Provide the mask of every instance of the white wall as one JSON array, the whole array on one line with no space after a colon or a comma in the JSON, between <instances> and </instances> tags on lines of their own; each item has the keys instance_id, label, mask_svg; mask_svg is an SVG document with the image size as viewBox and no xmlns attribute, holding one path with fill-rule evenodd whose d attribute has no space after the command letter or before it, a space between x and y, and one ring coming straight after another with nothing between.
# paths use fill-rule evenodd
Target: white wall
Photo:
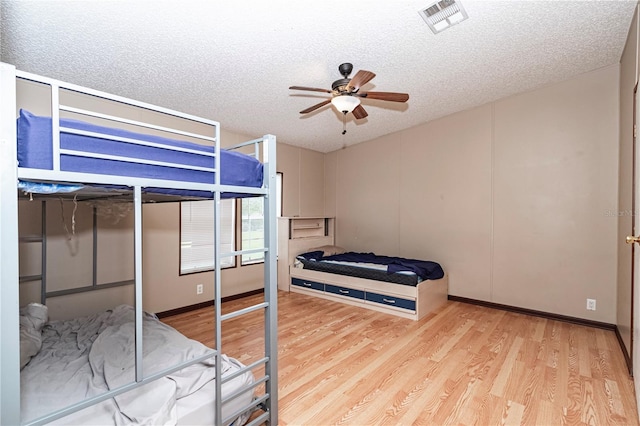
<instances>
[{"instance_id":1,"label":"white wall","mask_svg":"<svg viewBox=\"0 0 640 426\"><path fill-rule=\"evenodd\" d=\"M617 212L618 156L618 66L612 66L575 77L560 83L517 95L328 154L325 163L325 214L337 216L337 244L351 249L439 261L450 276L449 294L609 323L616 320L617 218L607 212ZM597 299L597 311L586 311L586 298Z\"/></svg>"}]
</instances>

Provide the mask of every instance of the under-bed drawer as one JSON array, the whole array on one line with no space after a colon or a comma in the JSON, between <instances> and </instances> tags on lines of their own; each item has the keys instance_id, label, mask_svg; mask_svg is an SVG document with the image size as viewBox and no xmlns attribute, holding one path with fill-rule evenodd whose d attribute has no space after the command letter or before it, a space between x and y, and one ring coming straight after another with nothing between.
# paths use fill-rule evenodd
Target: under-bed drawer
<instances>
[{"instance_id":1,"label":"under-bed drawer","mask_svg":"<svg viewBox=\"0 0 640 426\"><path fill-rule=\"evenodd\" d=\"M415 300L406 299L398 297L380 294L367 291L365 297L367 301L378 303L386 305L416 311L416 304Z\"/></svg>"},{"instance_id":2,"label":"under-bed drawer","mask_svg":"<svg viewBox=\"0 0 640 426\"><path fill-rule=\"evenodd\" d=\"M324 291L325 289L325 284L303 279L295 278L291 277L291 284L297 286L304 288L316 290L320 291Z\"/></svg>"},{"instance_id":3,"label":"under-bed drawer","mask_svg":"<svg viewBox=\"0 0 640 426\"><path fill-rule=\"evenodd\" d=\"M359 299L364 300L365 296L364 291L356 290L349 288L326 284L325 289L326 292L344 296L351 297Z\"/></svg>"}]
</instances>

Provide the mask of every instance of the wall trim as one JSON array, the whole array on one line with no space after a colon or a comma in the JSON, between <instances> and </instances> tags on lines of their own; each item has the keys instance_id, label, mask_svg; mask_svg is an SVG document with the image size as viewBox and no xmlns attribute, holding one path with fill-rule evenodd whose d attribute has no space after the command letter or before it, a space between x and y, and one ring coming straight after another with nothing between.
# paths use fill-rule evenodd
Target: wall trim
<instances>
[{"instance_id":1,"label":"wall trim","mask_svg":"<svg viewBox=\"0 0 640 426\"><path fill-rule=\"evenodd\" d=\"M450 295L448 297L449 300L472 304L491 308L534 316L576 324L614 331L617 329L616 325L612 324L574 317L540 311L523 308L509 305L505 305L496 303Z\"/></svg>"},{"instance_id":2,"label":"wall trim","mask_svg":"<svg viewBox=\"0 0 640 426\"><path fill-rule=\"evenodd\" d=\"M156 313L157 318L165 318L171 316L189 312L195 310L204 308L214 306L214 300L211 300L204 302L170 310ZM255 290L225 297L224 296L221 300L223 303L255 295L264 293L264 288Z\"/></svg>"},{"instance_id":3,"label":"wall trim","mask_svg":"<svg viewBox=\"0 0 640 426\"><path fill-rule=\"evenodd\" d=\"M633 374L632 361L628 352L626 348L620 332L618 327L616 324L615 329L615 331L617 339L623 354L630 376L633 377Z\"/></svg>"},{"instance_id":4,"label":"wall trim","mask_svg":"<svg viewBox=\"0 0 640 426\"><path fill-rule=\"evenodd\" d=\"M614 331L616 335L620 348L625 359L630 376L633 377L632 365L630 357L626 349L617 325L613 324L595 321L574 317L534 310L479 300L461 297L452 295L448 295L448 300L471 304L501 310L528 315L540 317L548 319L566 322L591 327Z\"/></svg>"}]
</instances>

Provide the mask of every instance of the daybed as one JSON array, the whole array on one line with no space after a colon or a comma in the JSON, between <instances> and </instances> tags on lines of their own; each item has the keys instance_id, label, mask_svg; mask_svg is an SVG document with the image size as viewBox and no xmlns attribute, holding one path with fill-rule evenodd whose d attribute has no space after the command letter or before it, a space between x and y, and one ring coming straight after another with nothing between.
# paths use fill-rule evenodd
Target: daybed
<instances>
[{"instance_id":1,"label":"daybed","mask_svg":"<svg viewBox=\"0 0 640 426\"><path fill-rule=\"evenodd\" d=\"M342 249L333 246L323 247L299 254L290 269L291 283L290 290L408 318L418 320L446 302L448 291L448 278L439 264L435 262L376 255L372 253L362 253L346 252Z\"/></svg>"}]
</instances>

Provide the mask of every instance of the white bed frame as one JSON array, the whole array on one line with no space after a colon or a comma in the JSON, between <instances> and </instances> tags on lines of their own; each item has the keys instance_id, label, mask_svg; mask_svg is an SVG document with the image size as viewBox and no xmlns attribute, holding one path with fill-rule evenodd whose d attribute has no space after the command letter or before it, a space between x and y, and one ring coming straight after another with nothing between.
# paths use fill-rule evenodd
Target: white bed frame
<instances>
[{"instance_id":1,"label":"white bed frame","mask_svg":"<svg viewBox=\"0 0 640 426\"><path fill-rule=\"evenodd\" d=\"M273 134L228 149L261 144L264 169L264 188L239 187L220 184L220 173L215 173L216 183L208 184L60 171L59 120L60 112L69 108L59 103L60 89L68 90L167 115L204 124L215 128L215 135L190 136L215 142L216 171L220 165L219 147L220 133L219 123L205 119L16 70L12 65L0 63L0 347L0 424L21 425L20 407L19 328L18 207L16 183L20 180L129 186L133 188L134 209L135 285L136 381L26 423L30 425L46 424L140 386L207 358L216 357L216 377L221 378L222 321L260 310L265 312L265 351L263 357L231 377L215 380L216 394L215 408L216 424L224 424L228 419L222 419L222 383L264 364L265 375L233 395L224 395L225 401L264 384L264 394L260 395L241 411L248 411L258 407L265 411L249 424L254 425L265 423L276 425L278 421L277 385L277 287L276 264L276 145ZM145 186L177 189L211 191L215 202L215 264L220 264L220 258L264 251L264 268L265 302L222 316L221 309L222 279L220 268L215 269L215 350L213 354L177 365L157 374L146 376L142 370L142 213L142 190ZM24 79L47 85L51 88L54 170L26 169L17 166L16 121L16 79ZM265 247L261 249L220 253L220 201L222 192L240 193L263 197L265 201ZM80 114L96 117L98 113L87 110L75 110ZM110 121L126 123L131 120L109 116ZM136 122L143 127L158 130L156 125ZM183 135L179 130L168 130Z\"/></svg>"},{"instance_id":2,"label":"white bed frame","mask_svg":"<svg viewBox=\"0 0 640 426\"><path fill-rule=\"evenodd\" d=\"M446 274L443 278L436 280L426 280L419 283L415 286L373 280L299 268L291 266L290 275L292 280L297 279L301 285L290 285L290 291L301 293L355 306L361 307L414 320L418 320L446 303L448 299L448 278ZM355 298L345 295L354 290L366 294L373 294L385 296L382 303L364 299ZM401 301L410 301L415 302L415 310L394 306ZM321 289L328 285L338 287L338 291L344 295ZM316 283L321 285L318 290Z\"/></svg>"},{"instance_id":3,"label":"white bed frame","mask_svg":"<svg viewBox=\"0 0 640 426\"><path fill-rule=\"evenodd\" d=\"M373 280L305 269L296 266L296 256L324 245L334 245L335 239L333 229L326 235L291 239L288 233L287 224L290 219L280 218L280 252L285 254L281 259L280 271L279 276L279 286L280 290L302 293L308 295L390 314L414 320L418 320L444 304L448 299L448 276L435 280L425 280L413 286ZM404 307L397 307L407 301L415 303L415 309L408 309ZM368 293L383 296L377 301L367 300ZM354 290L363 297L350 297L349 293L353 294Z\"/></svg>"}]
</instances>

